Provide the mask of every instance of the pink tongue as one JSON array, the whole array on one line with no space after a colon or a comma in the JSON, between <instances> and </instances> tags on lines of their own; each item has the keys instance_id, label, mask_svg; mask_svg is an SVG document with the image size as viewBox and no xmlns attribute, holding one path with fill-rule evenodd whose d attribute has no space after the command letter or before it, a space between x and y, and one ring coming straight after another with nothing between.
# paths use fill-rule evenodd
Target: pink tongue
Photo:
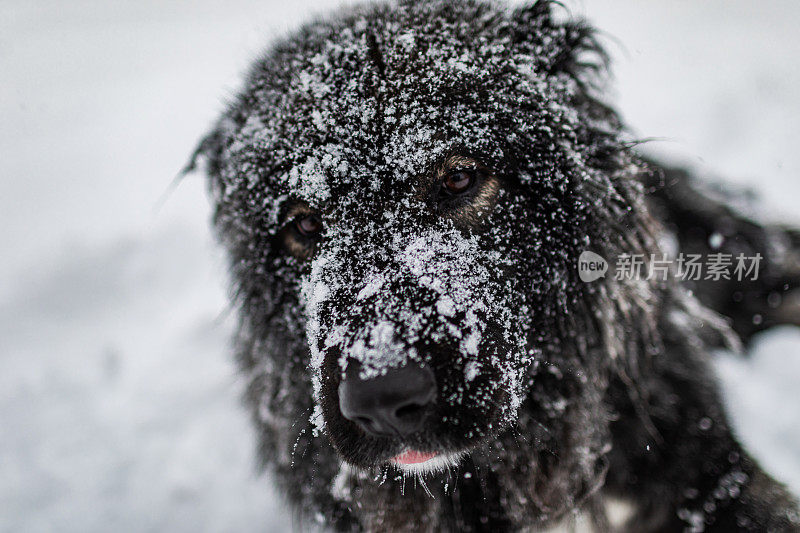
<instances>
[{"instance_id":1,"label":"pink tongue","mask_svg":"<svg viewBox=\"0 0 800 533\"><path fill-rule=\"evenodd\" d=\"M438 454L434 453L426 453L413 450L408 450L392 459L393 462L401 464L415 464L424 462L433 458Z\"/></svg>"}]
</instances>

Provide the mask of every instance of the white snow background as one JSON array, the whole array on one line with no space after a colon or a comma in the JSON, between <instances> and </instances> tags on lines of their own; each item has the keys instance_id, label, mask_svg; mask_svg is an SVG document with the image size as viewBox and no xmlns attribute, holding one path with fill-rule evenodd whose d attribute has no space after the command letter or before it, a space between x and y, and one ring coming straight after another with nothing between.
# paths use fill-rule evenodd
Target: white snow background
<instances>
[{"instance_id":1,"label":"white snow background","mask_svg":"<svg viewBox=\"0 0 800 533\"><path fill-rule=\"evenodd\" d=\"M1 0L0 5L0 393L0 532L203 531L286 531L292 521L267 479L254 475L254 437L239 400L241 389L227 345L233 321L226 311L224 259L209 235L209 208L201 176L190 176L158 210L159 200L251 60L269 40L337 2L257 0L69 0ZM733 181L754 186L764 195L771 217L800 221L800 68L799 3L794 0L674 0L655 2L624 0L574 0L567 3L574 13L587 15L608 34L617 78L617 101L638 135L667 139L649 145L650 152L712 170ZM800 329L786 328L763 335L747 360L723 354L718 365L738 433L768 470L800 493Z\"/></svg>"}]
</instances>

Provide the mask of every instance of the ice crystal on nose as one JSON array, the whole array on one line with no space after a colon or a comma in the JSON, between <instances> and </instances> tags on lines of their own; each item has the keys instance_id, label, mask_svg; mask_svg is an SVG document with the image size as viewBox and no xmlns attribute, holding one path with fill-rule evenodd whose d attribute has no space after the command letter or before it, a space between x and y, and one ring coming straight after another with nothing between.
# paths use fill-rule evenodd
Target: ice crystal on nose
<instances>
[{"instance_id":1,"label":"ice crystal on nose","mask_svg":"<svg viewBox=\"0 0 800 533\"><path fill-rule=\"evenodd\" d=\"M451 317L455 315L455 303L452 298L446 295L442 295L437 302L436 307L437 312L442 316Z\"/></svg>"},{"instance_id":2,"label":"ice crystal on nose","mask_svg":"<svg viewBox=\"0 0 800 533\"><path fill-rule=\"evenodd\" d=\"M373 296L378 292L385 282L385 277L381 274L377 274L371 276L358 294L355 300L361 300L369 298Z\"/></svg>"}]
</instances>

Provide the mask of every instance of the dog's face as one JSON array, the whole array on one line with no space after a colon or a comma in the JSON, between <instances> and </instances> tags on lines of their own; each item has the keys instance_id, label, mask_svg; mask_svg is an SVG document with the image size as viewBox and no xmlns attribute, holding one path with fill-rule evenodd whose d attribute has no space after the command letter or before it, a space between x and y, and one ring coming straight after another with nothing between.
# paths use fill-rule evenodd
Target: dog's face
<instances>
[{"instance_id":1,"label":"dog's face","mask_svg":"<svg viewBox=\"0 0 800 533\"><path fill-rule=\"evenodd\" d=\"M534 221L520 206L524 198L503 185L502 177L482 160L460 147L448 146L439 157L407 173L377 162L365 167L347 166L358 177L337 187L323 207L302 206L302 212L288 221L283 237L286 249L304 261L299 273L308 341L321 415L333 445L348 462L368 467L394 458L404 468L441 466L506 424L519 405L524 371L534 354L529 337L533 320L530 311L536 304L522 285L531 281L527 268L536 263L537 247L527 238ZM414 458L403 459L402 452L436 454L438 460L413 465Z\"/></svg>"},{"instance_id":2,"label":"dog's face","mask_svg":"<svg viewBox=\"0 0 800 533\"><path fill-rule=\"evenodd\" d=\"M580 106L584 95L565 47L579 48L582 37L552 24L542 5L511 14L483 4L426 2L372 10L334 23L310 26L300 37L279 46L253 69L248 87L207 142L217 206L216 222L232 253L236 285L263 343L255 349L272 369L300 360L309 373L308 391L315 403L314 419L344 460L362 468L391 462L406 470L439 468L492 439L513 420L541 362L558 368L559 327L579 297L573 264L581 250L593 244L601 222L592 212L603 202L613 203L613 188L593 165L615 125L612 116L586 116ZM587 202L586 183L594 184L593 202Z\"/></svg>"}]
</instances>

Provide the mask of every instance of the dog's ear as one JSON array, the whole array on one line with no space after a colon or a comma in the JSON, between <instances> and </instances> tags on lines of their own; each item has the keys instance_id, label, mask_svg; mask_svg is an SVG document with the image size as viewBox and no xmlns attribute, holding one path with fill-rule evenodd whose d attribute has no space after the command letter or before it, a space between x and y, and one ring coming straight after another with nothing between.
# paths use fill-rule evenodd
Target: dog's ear
<instances>
[{"instance_id":1,"label":"dog's ear","mask_svg":"<svg viewBox=\"0 0 800 533\"><path fill-rule=\"evenodd\" d=\"M214 126L200 141L182 170L182 174L186 174L195 170L201 160L204 163L206 172L212 176L217 174L221 168L223 151L228 142L232 128L229 119L223 117Z\"/></svg>"},{"instance_id":2,"label":"dog's ear","mask_svg":"<svg viewBox=\"0 0 800 533\"><path fill-rule=\"evenodd\" d=\"M522 27L534 28L540 25L544 22L550 22L552 19L552 10L553 0L536 0L514 10L512 18Z\"/></svg>"},{"instance_id":3,"label":"dog's ear","mask_svg":"<svg viewBox=\"0 0 800 533\"><path fill-rule=\"evenodd\" d=\"M555 0L537 0L513 11L511 16L513 41L534 59L536 71L554 75L560 73L566 73L580 82L585 83L608 67L608 55L598 40L596 31L584 21L572 19L563 4ZM558 20L554 12L555 6L565 10L563 20Z\"/></svg>"}]
</instances>

